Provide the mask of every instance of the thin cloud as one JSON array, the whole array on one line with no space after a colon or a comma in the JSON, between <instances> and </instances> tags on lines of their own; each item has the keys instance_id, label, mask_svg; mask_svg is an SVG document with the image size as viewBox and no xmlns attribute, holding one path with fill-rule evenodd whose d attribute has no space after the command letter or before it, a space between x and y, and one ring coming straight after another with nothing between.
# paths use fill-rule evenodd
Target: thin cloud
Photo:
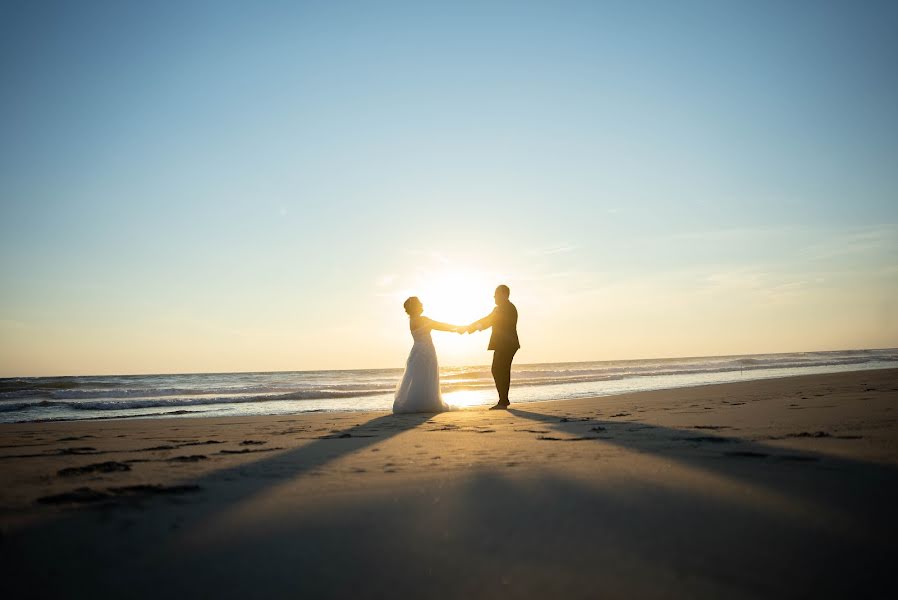
<instances>
[{"instance_id":1,"label":"thin cloud","mask_svg":"<svg viewBox=\"0 0 898 600\"><path fill-rule=\"evenodd\" d=\"M529 252L531 254L545 256L574 252L578 248L572 245L562 244L552 246L534 249Z\"/></svg>"}]
</instances>

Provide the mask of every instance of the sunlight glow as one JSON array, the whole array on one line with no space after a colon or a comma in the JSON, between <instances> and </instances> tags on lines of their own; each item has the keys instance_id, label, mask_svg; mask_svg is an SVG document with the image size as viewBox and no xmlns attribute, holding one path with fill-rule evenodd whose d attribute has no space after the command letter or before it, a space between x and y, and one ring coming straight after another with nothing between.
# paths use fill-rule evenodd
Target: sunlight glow
<instances>
[{"instance_id":1,"label":"sunlight glow","mask_svg":"<svg viewBox=\"0 0 898 600\"><path fill-rule=\"evenodd\" d=\"M497 283L488 278L484 273L468 270L455 270L436 273L421 279L416 290L409 293L409 295L417 295L424 305L424 314L432 319L458 325L466 325L488 314L494 306L492 296Z\"/></svg>"},{"instance_id":2,"label":"sunlight glow","mask_svg":"<svg viewBox=\"0 0 898 600\"><path fill-rule=\"evenodd\" d=\"M465 390L446 393L442 394L443 400L452 407L465 407L489 404L495 401L494 399L495 393L491 390Z\"/></svg>"},{"instance_id":3,"label":"sunlight glow","mask_svg":"<svg viewBox=\"0 0 898 600\"><path fill-rule=\"evenodd\" d=\"M489 314L494 307L493 295L495 288L502 280L497 276L482 270L445 265L432 271L417 270L394 296L399 306L409 296L418 296L424 307L424 315L432 319L452 325L464 326ZM490 361L486 349L489 331L463 335L436 331L433 336L441 365L480 364Z\"/></svg>"}]
</instances>

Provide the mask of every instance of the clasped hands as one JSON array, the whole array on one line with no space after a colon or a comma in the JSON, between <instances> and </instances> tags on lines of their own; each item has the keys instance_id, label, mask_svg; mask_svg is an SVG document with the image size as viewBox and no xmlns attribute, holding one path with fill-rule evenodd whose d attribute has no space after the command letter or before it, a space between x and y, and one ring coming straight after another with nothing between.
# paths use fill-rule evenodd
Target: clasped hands
<instances>
[{"instance_id":1,"label":"clasped hands","mask_svg":"<svg viewBox=\"0 0 898 600\"><path fill-rule=\"evenodd\" d=\"M461 334L472 333L478 330L475 324L464 326L457 326L453 329L456 333Z\"/></svg>"}]
</instances>

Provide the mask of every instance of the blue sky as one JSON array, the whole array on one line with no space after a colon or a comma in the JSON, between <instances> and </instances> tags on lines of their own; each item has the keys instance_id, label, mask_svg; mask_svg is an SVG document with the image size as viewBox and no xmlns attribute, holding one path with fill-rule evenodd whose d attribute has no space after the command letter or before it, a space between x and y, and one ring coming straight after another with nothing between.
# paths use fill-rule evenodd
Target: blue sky
<instances>
[{"instance_id":1,"label":"blue sky","mask_svg":"<svg viewBox=\"0 0 898 600\"><path fill-rule=\"evenodd\" d=\"M508 282L522 314L523 362L898 346L898 35L898 5L886 2L478 2L474 3L298 2L5 2L0 6L0 375L338 368L401 366L409 342L400 303L406 293L419 293L435 319L473 319L489 308L493 283ZM444 362L487 362L483 338L438 339Z\"/></svg>"}]
</instances>

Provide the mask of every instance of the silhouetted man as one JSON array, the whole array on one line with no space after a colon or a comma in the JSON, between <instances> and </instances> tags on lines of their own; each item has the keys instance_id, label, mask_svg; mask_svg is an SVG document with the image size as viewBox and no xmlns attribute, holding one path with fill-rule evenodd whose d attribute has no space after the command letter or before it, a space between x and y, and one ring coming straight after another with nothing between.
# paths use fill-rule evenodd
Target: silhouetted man
<instances>
[{"instance_id":1,"label":"silhouetted man","mask_svg":"<svg viewBox=\"0 0 898 600\"><path fill-rule=\"evenodd\" d=\"M494 351L491 371L495 382L499 398L499 402L489 410L507 409L510 403L509 396L511 373L511 367L514 355L520 346L516 328L518 314L515 306L509 301L510 291L507 285L499 285L496 289L494 295L496 307L489 315L473 323L467 327L468 333L492 327L492 331L488 346L488 350Z\"/></svg>"}]
</instances>

